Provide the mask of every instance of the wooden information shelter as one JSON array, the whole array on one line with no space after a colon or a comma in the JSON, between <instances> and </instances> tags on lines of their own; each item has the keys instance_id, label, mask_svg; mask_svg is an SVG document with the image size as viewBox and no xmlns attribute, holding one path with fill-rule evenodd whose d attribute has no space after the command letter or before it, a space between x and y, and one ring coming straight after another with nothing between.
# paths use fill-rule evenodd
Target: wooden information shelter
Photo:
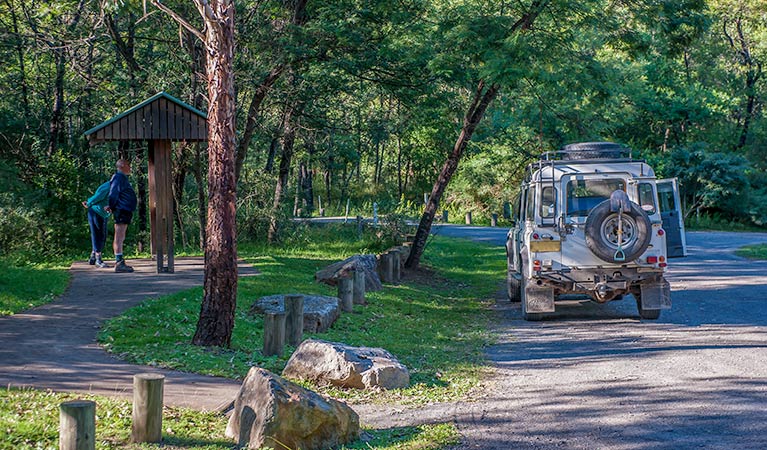
<instances>
[{"instance_id":1,"label":"wooden information shelter","mask_svg":"<svg viewBox=\"0 0 767 450\"><path fill-rule=\"evenodd\" d=\"M85 132L90 145L108 141L148 141L148 168L150 224L152 251L156 256L158 273L165 272L174 273L173 205L171 143L182 141L188 142L207 141L207 115L191 106L164 92L160 92L126 111Z\"/></svg>"}]
</instances>

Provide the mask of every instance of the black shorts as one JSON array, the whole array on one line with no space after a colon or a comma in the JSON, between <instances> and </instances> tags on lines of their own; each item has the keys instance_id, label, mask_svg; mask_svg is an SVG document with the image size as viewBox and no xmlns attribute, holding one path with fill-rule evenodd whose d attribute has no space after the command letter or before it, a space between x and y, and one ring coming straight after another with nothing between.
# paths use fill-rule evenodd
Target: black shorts
<instances>
[{"instance_id":1,"label":"black shorts","mask_svg":"<svg viewBox=\"0 0 767 450\"><path fill-rule=\"evenodd\" d=\"M114 215L114 220L116 224L130 224L132 219L133 213L132 211L118 209L114 211L113 217Z\"/></svg>"}]
</instances>

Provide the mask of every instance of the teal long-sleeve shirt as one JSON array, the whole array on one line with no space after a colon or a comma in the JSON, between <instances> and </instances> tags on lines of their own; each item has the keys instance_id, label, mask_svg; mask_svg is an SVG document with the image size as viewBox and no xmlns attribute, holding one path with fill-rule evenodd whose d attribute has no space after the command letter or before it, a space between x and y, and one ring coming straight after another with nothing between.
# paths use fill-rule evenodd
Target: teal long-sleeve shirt
<instances>
[{"instance_id":1,"label":"teal long-sleeve shirt","mask_svg":"<svg viewBox=\"0 0 767 450\"><path fill-rule=\"evenodd\" d=\"M102 217L107 218L111 215L104 208L108 205L110 188L110 182L108 181L98 187L93 195L86 202L86 206L91 209Z\"/></svg>"}]
</instances>

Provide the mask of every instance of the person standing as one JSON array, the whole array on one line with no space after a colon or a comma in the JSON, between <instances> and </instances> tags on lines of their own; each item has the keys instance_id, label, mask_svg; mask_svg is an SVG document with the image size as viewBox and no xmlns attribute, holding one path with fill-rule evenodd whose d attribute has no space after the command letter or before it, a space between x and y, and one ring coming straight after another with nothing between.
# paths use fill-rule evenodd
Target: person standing
<instances>
[{"instance_id":1,"label":"person standing","mask_svg":"<svg viewBox=\"0 0 767 450\"><path fill-rule=\"evenodd\" d=\"M137 205L137 200L135 192L129 182L128 176L131 172L131 167L130 162L124 159L119 159L116 164L116 172L111 179L108 200L108 211L113 213L115 224L115 231L114 235L113 248L115 255L115 272L123 272L128 273L135 270L126 264L123 255L123 243L126 236L127 228L132 219L133 213Z\"/></svg>"},{"instance_id":2,"label":"person standing","mask_svg":"<svg viewBox=\"0 0 767 450\"><path fill-rule=\"evenodd\" d=\"M110 188L110 182L108 181L99 186L93 195L81 204L87 209L87 216L91 234L92 250L90 257L88 261L90 265L95 265L100 268L104 268L109 267L102 261L102 253L105 245L107 234L107 224L110 213L106 210Z\"/></svg>"}]
</instances>

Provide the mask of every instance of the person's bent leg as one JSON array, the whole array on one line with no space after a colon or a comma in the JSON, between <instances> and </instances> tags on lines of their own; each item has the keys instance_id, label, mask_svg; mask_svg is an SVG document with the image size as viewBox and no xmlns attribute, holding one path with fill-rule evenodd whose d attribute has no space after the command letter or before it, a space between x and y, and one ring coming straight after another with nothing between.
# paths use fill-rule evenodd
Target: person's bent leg
<instances>
[{"instance_id":1,"label":"person's bent leg","mask_svg":"<svg viewBox=\"0 0 767 450\"><path fill-rule=\"evenodd\" d=\"M106 241L108 220L104 217L98 216L95 221L96 227L93 229L96 242L95 253L95 264L100 268L108 267L103 261L102 256Z\"/></svg>"},{"instance_id":2,"label":"person's bent leg","mask_svg":"<svg viewBox=\"0 0 767 450\"><path fill-rule=\"evenodd\" d=\"M89 264L91 265L95 264L96 260L96 254L98 246L99 239L98 232L98 219L100 218L96 213L89 209L87 212L87 217L90 230L92 249L89 259Z\"/></svg>"}]
</instances>

